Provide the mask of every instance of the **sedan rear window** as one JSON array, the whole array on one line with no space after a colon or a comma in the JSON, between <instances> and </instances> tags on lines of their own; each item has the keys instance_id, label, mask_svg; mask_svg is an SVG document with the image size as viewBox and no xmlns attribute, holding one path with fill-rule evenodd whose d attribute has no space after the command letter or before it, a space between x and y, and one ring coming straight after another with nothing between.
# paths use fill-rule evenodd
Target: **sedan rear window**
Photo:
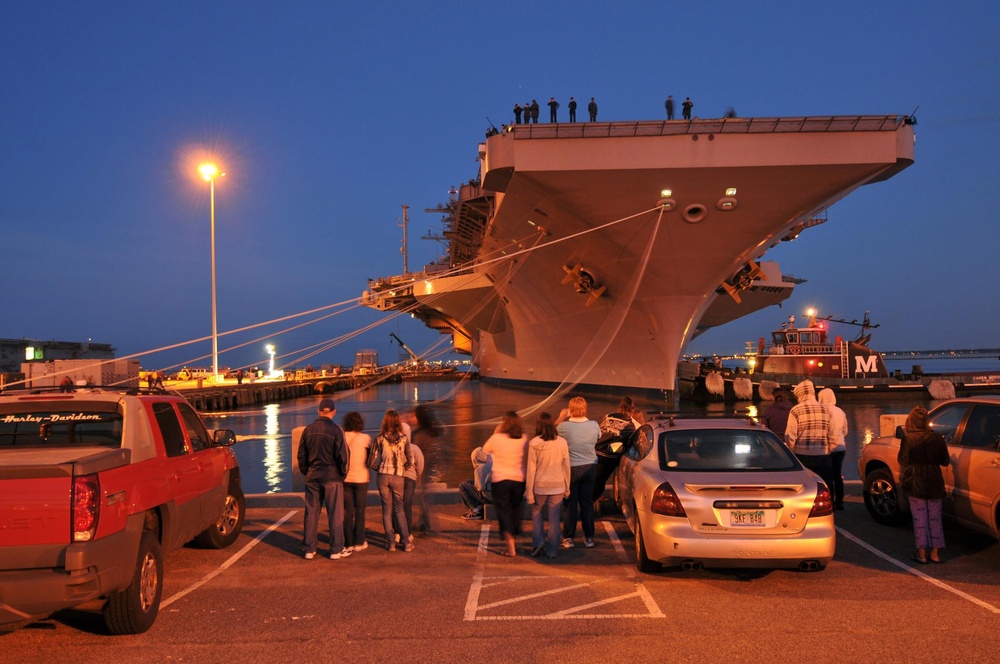
<instances>
[{"instance_id":1,"label":"sedan rear window","mask_svg":"<svg viewBox=\"0 0 1000 664\"><path fill-rule=\"evenodd\" d=\"M770 471L799 470L801 466L794 456L776 436L768 431L736 429L698 429L694 430L673 430L662 433L659 440L661 470L674 470L715 472L738 471Z\"/></svg>"}]
</instances>

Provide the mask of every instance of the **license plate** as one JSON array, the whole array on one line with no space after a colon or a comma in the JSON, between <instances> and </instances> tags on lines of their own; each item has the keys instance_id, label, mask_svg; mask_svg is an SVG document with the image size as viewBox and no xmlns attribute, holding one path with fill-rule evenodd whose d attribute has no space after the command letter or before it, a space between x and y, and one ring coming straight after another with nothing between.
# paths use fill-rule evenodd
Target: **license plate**
<instances>
[{"instance_id":1,"label":"license plate","mask_svg":"<svg viewBox=\"0 0 1000 664\"><path fill-rule=\"evenodd\" d=\"M764 510L730 510L730 527L765 527L765 514Z\"/></svg>"}]
</instances>

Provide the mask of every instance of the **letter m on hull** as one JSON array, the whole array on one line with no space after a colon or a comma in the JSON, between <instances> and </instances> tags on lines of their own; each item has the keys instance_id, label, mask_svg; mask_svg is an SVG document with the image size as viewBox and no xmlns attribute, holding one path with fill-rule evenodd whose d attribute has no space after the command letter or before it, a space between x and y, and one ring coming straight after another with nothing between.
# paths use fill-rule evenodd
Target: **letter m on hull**
<instances>
[{"instance_id":1,"label":"letter m on hull","mask_svg":"<svg viewBox=\"0 0 1000 664\"><path fill-rule=\"evenodd\" d=\"M878 356L874 354L866 356L855 355L855 374L865 374L867 375L878 374Z\"/></svg>"}]
</instances>

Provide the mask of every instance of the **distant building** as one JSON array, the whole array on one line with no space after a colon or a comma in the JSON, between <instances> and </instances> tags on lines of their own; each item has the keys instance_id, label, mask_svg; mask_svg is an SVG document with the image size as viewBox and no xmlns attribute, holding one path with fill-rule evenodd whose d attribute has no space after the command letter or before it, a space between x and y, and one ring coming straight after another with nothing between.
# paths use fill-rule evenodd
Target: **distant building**
<instances>
[{"instance_id":1,"label":"distant building","mask_svg":"<svg viewBox=\"0 0 1000 664\"><path fill-rule=\"evenodd\" d=\"M100 360L115 359L115 349L111 344L87 342L39 341L28 339L0 339L0 372L16 373L21 371L22 363L77 359Z\"/></svg>"}]
</instances>

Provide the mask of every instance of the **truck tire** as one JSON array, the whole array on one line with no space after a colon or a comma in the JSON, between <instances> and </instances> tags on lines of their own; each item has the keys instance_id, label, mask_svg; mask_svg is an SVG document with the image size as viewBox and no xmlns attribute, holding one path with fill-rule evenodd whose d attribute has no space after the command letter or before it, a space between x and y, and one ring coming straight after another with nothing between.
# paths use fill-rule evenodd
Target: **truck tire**
<instances>
[{"instance_id":1,"label":"truck tire","mask_svg":"<svg viewBox=\"0 0 1000 664\"><path fill-rule=\"evenodd\" d=\"M127 588L111 595L104 608L104 620L109 631L114 635L137 634L147 631L155 621L160 604L162 592L163 558L158 540L154 531L145 530L141 538L136 566L131 583Z\"/></svg>"},{"instance_id":2,"label":"truck tire","mask_svg":"<svg viewBox=\"0 0 1000 664\"><path fill-rule=\"evenodd\" d=\"M196 536L195 541L197 545L203 548L221 549L230 546L235 542L241 533L245 517L245 497L238 483L231 482L225 500L223 510L215 524L211 526Z\"/></svg>"}]
</instances>

